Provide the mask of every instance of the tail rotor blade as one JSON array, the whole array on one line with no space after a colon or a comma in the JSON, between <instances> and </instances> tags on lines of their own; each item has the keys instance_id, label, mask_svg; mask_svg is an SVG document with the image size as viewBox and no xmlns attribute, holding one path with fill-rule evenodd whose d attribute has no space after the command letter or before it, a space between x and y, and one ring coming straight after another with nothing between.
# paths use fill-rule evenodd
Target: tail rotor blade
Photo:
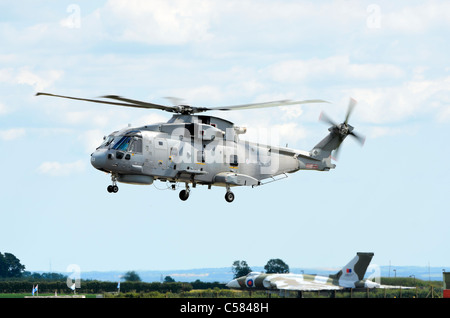
<instances>
[{"instance_id":1,"label":"tail rotor blade","mask_svg":"<svg viewBox=\"0 0 450 318\"><path fill-rule=\"evenodd\" d=\"M365 143L366 137L360 134L358 134L354 132L350 132L350 136L351 134L361 145L362 147Z\"/></svg>"},{"instance_id":2,"label":"tail rotor blade","mask_svg":"<svg viewBox=\"0 0 450 318\"><path fill-rule=\"evenodd\" d=\"M355 138L358 143L362 146L364 145L366 139L365 136L359 134L353 131L354 127L348 125L349 119L357 103L356 99L350 98L347 112L345 117L345 121L341 124L337 124L326 115L322 112L320 116L319 120L327 123L332 125L332 129L329 130L336 134L339 139L337 143L336 147L333 152L332 159L337 161L339 157L339 154L341 150L342 143L346 136L350 135Z\"/></svg>"},{"instance_id":3,"label":"tail rotor blade","mask_svg":"<svg viewBox=\"0 0 450 318\"><path fill-rule=\"evenodd\" d=\"M329 124L333 126L334 126L338 125L332 120L323 112L321 112L319 119L319 121L321 121Z\"/></svg>"},{"instance_id":4,"label":"tail rotor blade","mask_svg":"<svg viewBox=\"0 0 450 318\"><path fill-rule=\"evenodd\" d=\"M332 158L336 161L338 161L341 147L342 145L342 140L341 140L338 145L336 149L333 151L333 155Z\"/></svg>"},{"instance_id":5,"label":"tail rotor blade","mask_svg":"<svg viewBox=\"0 0 450 318\"><path fill-rule=\"evenodd\" d=\"M355 99L351 98L350 99L349 104L346 116L346 117L344 122L347 126L349 118L357 102Z\"/></svg>"}]
</instances>

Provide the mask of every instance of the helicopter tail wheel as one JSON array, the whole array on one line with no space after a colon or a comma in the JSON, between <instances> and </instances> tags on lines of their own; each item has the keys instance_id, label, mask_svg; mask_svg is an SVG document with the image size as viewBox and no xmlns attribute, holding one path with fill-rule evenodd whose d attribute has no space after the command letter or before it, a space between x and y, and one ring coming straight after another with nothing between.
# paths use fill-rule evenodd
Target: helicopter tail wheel
<instances>
[{"instance_id":1,"label":"helicopter tail wheel","mask_svg":"<svg viewBox=\"0 0 450 318\"><path fill-rule=\"evenodd\" d=\"M179 198L183 201L186 201L189 197L189 190L181 190L179 194Z\"/></svg>"},{"instance_id":2,"label":"helicopter tail wheel","mask_svg":"<svg viewBox=\"0 0 450 318\"><path fill-rule=\"evenodd\" d=\"M225 198L226 201L231 203L232 202L233 202L235 197L233 192L229 191L227 193L226 191Z\"/></svg>"}]
</instances>

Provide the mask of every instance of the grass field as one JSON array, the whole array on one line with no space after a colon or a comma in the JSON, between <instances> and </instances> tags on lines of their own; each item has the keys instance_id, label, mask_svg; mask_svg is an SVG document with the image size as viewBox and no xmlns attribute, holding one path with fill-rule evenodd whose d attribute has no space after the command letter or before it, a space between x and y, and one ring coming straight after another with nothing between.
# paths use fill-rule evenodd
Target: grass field
<instances>
[{"instance_id":1,"label":"grass field","mask_svg":"<svg viewBox=\"0 0 450 318\"><path fill-rule=\"evenodd\" d=\"M128 288L123 290L119 293L115 292L104 292L115 289L116 283L93 281L81 282L81 289L77 291L77 295L83 295L87 298L193 298L295 298L299 296L296 291L281 293L274 291L270 293L266 291L250 291L235 290L214 286L214 284L202 286L194 288L188 283L141 283L129 284ZM400 286L410 286L416 288L410 289L386 289L341 291L333 292L302 292L302 298L443 298L443 285L442 281L427 281L411 278L382 278L381 284ZM20 292L33 285L32 283L25 283L17 282L15 286L14 282L4 283L0 298L19 298L32 297L31 292L24 293ZM71 292L66 293L67 288L65 282L57 284L48 284L40 283L40 291L39 296L55 296L55 292L60 296L73 296ZM14 289L12 285L17 287L17 293L11 293ZM121 287L126 285L128 283L123 283ZM165 287L160 289L153 288Z\"/></svg>"},{"instance_id":2,"label":"grass field","mask_svg":"<svg viewBox=\"0 0 450 318\"><path fill-rule=\"evenodd\" d=\"M30 294L32 293L0 293L0 298L17 298L34 297ZM86 297L84 298L96 298L97 296L98 295L90 294L82 294ZM39 294L39 296L43 297L44 296L49 296L47 297L56 296L53 294L48 293ZM57 295L60 296L66 296L64 295ZM65 295L68 296L70 295Z\"/></svg>"}]
</instances>

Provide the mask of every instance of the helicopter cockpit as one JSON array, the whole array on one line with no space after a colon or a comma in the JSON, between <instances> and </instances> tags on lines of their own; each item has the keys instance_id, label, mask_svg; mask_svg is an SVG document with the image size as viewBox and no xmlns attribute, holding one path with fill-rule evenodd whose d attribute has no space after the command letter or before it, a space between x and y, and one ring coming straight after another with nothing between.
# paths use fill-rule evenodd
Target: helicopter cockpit
<instances>
[{"instance_id":1,"label":"helicopter cockpit","mask_svg":"<svg viewBox=\"0 0 450 318\"><path fill-rule=\"evenodd\" d=\"M142 153L142 135L140 131L135 130L133 131L129 131L124 134L120 132L115 132L104 138L103 143L96 149L111 149L124 152Z\"/></svg>"}]
</instances>

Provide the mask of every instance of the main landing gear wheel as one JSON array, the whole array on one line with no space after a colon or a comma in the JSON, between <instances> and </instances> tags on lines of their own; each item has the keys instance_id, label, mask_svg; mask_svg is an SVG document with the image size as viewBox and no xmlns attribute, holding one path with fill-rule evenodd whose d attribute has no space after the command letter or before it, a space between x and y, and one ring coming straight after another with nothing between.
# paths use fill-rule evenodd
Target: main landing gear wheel
<instances>
[{"instance_id":1,"label":"main landing gear wheel","mask_svg":"<svg viewBox=\"0 0 450 318\"><path fill-rule=\"evenodd\" d=\"M189 197L190 192L190 188L188 183L186 183L186 188L185 190L181 190L179 194L179 198L183 201L186 201Z\"/></svg>"},{"instance_id":2,"label":"main landing gear wheel","mask_svg":"<svg viewBox=\"0 0 450 318\"><path fill-rule=\"evenodd\" d=\"M110 185L107 187L107 191L110 193L117 193L118 191L119 190L117 185Z\"/></svg>"},{"instance_id":3,"label":"main landing gear wheel","mask_svg":"<svg viewBox=\"0 0 450 318\"><path fill-rule=\"evenodd\" d=\"M189 197L189 190L181 190L179 194L179 198L183 201L186 201Z\"/></svg>"},{"instance_id":4,"label":"main landing gear wheel","mask_svg":"<svg viewBox=\"0 0 450 318\"><path fill-rule=\"evenodd\" d=\"M231 201L232 203L235 197L233 192L229 191L225 194L225 199L226 201L231 203Z\"/></svg>"}]
</instances>

